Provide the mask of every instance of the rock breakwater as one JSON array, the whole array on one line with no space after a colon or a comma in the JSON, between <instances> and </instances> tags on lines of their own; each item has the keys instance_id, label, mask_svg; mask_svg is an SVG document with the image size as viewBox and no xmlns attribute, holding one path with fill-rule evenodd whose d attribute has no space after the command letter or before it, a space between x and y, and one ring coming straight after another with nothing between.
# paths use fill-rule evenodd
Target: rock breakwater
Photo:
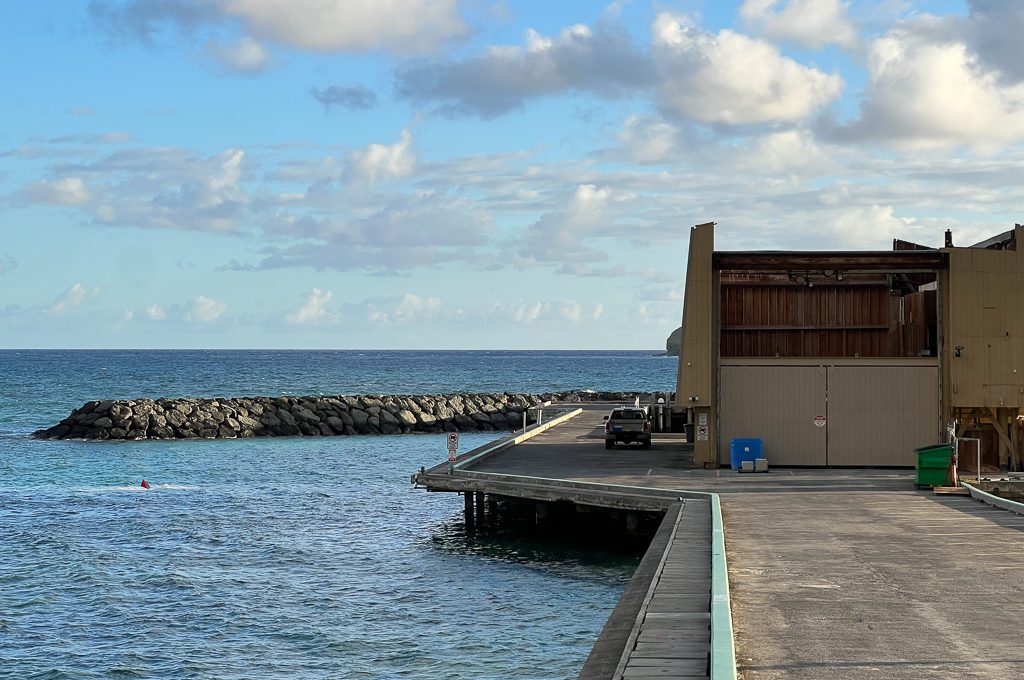
<instances>
[{"instance_id":1,"label":"rock breakwater","mask_svg":"<svg viewBox=\"0 0 1024 680\"><path fill-rule=\"evenodd\" d=\"M633 400L639 394L623 392L570 392L541 394L501 393L410 395L364 395L255 397L199 399L193 398L89 401L56 425L33 433L33 437L48 439L134 440L150 439L237 438L272 436L319 436L511 430L522 426L523 414L529 407L548 401Z\"/></svg>"}]
</instances>

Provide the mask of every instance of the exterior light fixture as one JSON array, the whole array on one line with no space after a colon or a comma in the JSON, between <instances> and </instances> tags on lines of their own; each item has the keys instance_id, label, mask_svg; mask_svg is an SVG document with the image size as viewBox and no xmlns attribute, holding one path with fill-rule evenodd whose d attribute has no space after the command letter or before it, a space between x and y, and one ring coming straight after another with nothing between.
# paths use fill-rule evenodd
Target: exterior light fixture
<instances>
[{"instance_id":1,"label":"exterior light fixture","mask_svg":"<svg viewBox=\"0 0 1024 680\"><path fill-rule=\"evenodd\" d=\"M955 348L954 347L955 357L960 358L962 352L965 348L962 346L957 346Z\"/></svg>"}]
</instances>

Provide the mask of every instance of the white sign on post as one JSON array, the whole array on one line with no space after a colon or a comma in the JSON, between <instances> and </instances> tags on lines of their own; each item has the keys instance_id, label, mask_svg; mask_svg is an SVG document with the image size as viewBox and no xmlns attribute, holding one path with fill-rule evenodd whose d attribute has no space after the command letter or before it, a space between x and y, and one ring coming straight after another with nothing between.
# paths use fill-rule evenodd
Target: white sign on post
<instances>
[{"instance_id":1,"label":"white sign on post","mask_svg":"<svg viewBox=\"0 0 1024 680\"><path fill-rule=\"evenodd\" d=\"M459 442L459 433L453 432L448 434L447 438L448 458L449 461L456 461L457 453Z\"/></svg>"},{"instance_id":2,"label":"white sign on post","mask_svg":"<svg viewBox=\"0 0 1024 680\"><path fill-rule=\"evenodd\" d=\"M706 425L697 425L696 440L699 441L709 441L709 427Z\"/></svg>"}]
</instances>

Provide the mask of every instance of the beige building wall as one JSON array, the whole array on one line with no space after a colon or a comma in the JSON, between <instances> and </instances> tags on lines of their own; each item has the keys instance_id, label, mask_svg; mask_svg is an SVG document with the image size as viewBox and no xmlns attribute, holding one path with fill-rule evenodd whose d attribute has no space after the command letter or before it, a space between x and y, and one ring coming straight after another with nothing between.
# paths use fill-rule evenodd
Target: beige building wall
<instances>
[{"instance_id":1,"label":"beige building wall","mask_svg":"<svg viewBox=\"0 0 1024 680\"><path fill-rule=\"evenodd\" d=\"M946 303L944 318L945 326L944 360L947 364L950 383L950 407L955 408L1018 408L1024 405L1024 229L1017 227L1017 251L962 248L948 249L949 265L947 289L943 298Z\"/></svg>"},{"instance_id":2,"label":"beige building wall","mask_svg":"<svg viewBox=\"0 0 1024 680\"><path fill-rule=\"evenodd\" d=\"M729 464L731 440L739 438L757 438L762 440L765 454L771 465L826 466L826 428L815 426L815 417L826 413L826 368L822 366L804 366L782 365L774 366L722 365L721 370L721 392L720 415L721 433L720 464Z\"/></svg>"},{"instance_id":3,"label":"beige building wall","mask_svg":"<svg viewBox=\"0 0 1024 680\"><path fill-rule=\"evenodd\" d=\"M698 464L714 461L717 448L716 405L717 352L715 275L711 264L714 247L714 223L693 226L690 236L682 324L681 347L677 380L675 410L685 411L691 408L695 427L694 457Z\"/></svg>"},{"instance_id":4,"label":"beige building wall","mask_svg":"<svg viewBox=\"0 0 1024 680\"><path fill-rule=\"evenodd\" d=\"M938 375L938 366L885 366L831 366L828 375L828 465L833 466L915 466L915 449L940 442L941 434Z\"/></svg>"},{"instance_id":5,"label":"beige building wall","mask_svg":"<svg viewBox=\"0 0 1024 680\"><path fill-rule=\"evenodd\" d=\"M937 363L936 359L830 360L826 363L809 363L816 360L722 359L720 417L721 429L720 464L729 463L731 441L736 438L761 438L770 466L914 466L916 448L939 442L941 433Z\"/></svg>"}]
</instances>

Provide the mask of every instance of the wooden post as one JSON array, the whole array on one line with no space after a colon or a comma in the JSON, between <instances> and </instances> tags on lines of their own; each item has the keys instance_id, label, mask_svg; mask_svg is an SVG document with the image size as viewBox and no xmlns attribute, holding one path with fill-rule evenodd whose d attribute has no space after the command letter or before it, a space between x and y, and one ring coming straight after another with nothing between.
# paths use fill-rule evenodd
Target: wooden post
<instances>
[{"instance_id":1,"label":"wooden post","mask_svg":"<svg viewBox=\"0 0 1024 680\"><path fill-rule=\"evenodd\" d=\"M480 524L484 524L485 516L484 512L485 506L485 496L484 492L476 492L476 518Z\"/></svg>"},{"instance_id":2,"label":"wooden post","mask_svg":"<svg viewBox=\"0 0 1024 680\"><path fill-rule=\"evenodd\" d=\"M628 534L633 535L637 533L639 522L639 517L637 511L627 511L625 519L626 519L626 530Z\"/></svg>"},{"instance_id":3,"label":"wooden post","mask_svg":"<svg viewBox=\"0 0 1024 680\"><path fill-rule=\"evenodd\" d=\"M1013 445L1008 436L1003 418L1005 417L1005 410L1001 408L993 408L989 407L989 411L993 421L993 425L999 437L999 463L1000 467L1010 467L1010 463L1009 458L1014 449Z\"/></svg>"},{"instance_id":4,"label":"wooden post","mask_svg":"<svg viewBox=\"0 0 1024 680\"><path fill-rule=\"evenodd\" d=\"M487 510L490 523L496 526L498 517L498 503L493 497L489 495L487 501Z\"/></svg>"},{"instance_id":5,"label":"wooden post","mask_svg":"<svg viewBox=\"0 0 1024 680\"><path fill-rule=\"evenodd\" d=\"M464 515L466 528L470 530L474 525L473 492L467 491L463 493L464 501Z\"/></svg>"},{"instance_id":6,"label":"wooden post","mask_svg":"<svg viewBox=\"0 0 1024 680\"><path fill-rule=\"evenodd\" d=\"M547 519L548 513L548 504L542 501L537 501L535 504L535 523L538 525L542 524Z\"/></svg>"}]
</instances>

